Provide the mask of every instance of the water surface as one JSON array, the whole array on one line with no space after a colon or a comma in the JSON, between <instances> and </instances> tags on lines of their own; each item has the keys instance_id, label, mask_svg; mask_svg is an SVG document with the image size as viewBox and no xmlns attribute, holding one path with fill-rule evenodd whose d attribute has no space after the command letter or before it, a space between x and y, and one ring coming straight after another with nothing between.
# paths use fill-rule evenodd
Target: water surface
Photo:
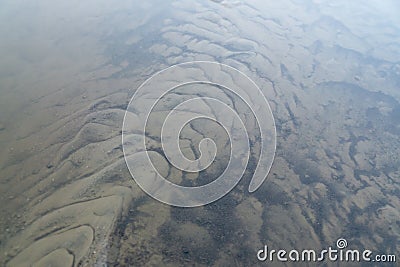
<instances>
[{"instance_id":1,"label":"water surface","mask_svg":"<svg viewBox=\"0 0 400 267\"><path fill-rule=\"evenodd\" d=\"M182 1L84 1L53 2L2 1L0 12L0 200L0 265L17 266L43 265L55 263L67 266L103 265L166 266L239 266L266 265L257 260L256 252L266 244L273 249L321 249L335 245L337 238L346 238L351 248L398 255L400 248L400 158L400 36L399 5L395 0L382 3L354 1L280 1L272 4L261 1L203 1ZM137 87L154 73L170 65L193 60L208 60L224 63L243 71L258 84L271 104L277 127L277 154L268 178L256 193L248 194L249 173L231 193L217 202L203 207L187 209L170 207L148 197L132 180L123 157L121 142L122 122L126 106ZM197 179L172 170L171 179L191 183ZM208 173L218 173L223 167L223 161ZM206 134L208 129L198 125L196 134ZM196 182L201 183L210 178L206 176ZM222 133L216 140L225 140Z\"/></svg>"}]
</instances>

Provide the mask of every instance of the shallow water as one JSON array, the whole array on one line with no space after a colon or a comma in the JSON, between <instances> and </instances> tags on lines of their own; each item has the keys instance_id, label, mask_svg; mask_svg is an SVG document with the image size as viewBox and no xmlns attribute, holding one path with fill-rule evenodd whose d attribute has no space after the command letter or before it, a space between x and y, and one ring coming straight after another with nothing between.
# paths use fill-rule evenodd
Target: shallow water
<instances>
[{"instance_id":1,"label":"shallow water","mask_svg":"<svg viewBox=\"0 0 400 267\"><path fill-rule=\"evenodd\" d=\"M345 238L352 249L370 249L375 253L400 255L400 157L400 37L399 4L395 1L376 4L372 2L284 1L268 4L263 1L152 1L148 2L72 1L57 3L53 1L30 2L18 1L2 1L0 12L0 189L0 265L17 266L56 264L64 266L108 265L159 266L246 266L267 264L257 260L257 251L266 245L274 249L322 249L335 245L338 238ZM255 193L248 193L253 163L233 191L214 203L199 208L176 208L161 203L146 195L134 182L124 160L121 139L123 117L129 101L136 89L153 74L171 65L194 60L209 60L227 64L242 71L257 83L270 103L277 130L277 146L275 159L267 179ZM227 150L222 146L221 159L209 170L198 175L184 174L168 165L169 180L188 185L206 183L225 166ZM209 133L221 144L226 144L226 135L212 125L197 121L184 134L188 140L197 140ZM198 152L185 142L187 157L196 157ZM252 145L255 161L259 152L255 136ZM161 144L154 142L152 149L159 152ZM275 262L276 266L296 264ZM341 263L325 262L329 266Z\"/></svg>"}]
</instances>

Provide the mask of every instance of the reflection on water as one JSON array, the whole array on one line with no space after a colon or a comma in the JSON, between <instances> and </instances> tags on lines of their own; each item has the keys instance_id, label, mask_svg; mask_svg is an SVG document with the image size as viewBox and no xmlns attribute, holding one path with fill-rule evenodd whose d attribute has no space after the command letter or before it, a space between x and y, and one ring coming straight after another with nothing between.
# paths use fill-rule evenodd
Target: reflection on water
<instances>
[{"instance_id":1,"label":"reflection on water","mask_svg":"<svg viewBox=\"0 0 400 267\"><path fill-rule=\"evenodd\" d=\"M369 249L377 253L396 254L400 251L400 188L399 183L400 85L399 6L398 2L373 3L309 1L284 1L269 4L255 1L173 1L127 2L93 1L42 2L3 1L0 11L0 95L0 265L21 266L60 263L66 266L102 264L117 265L201 265L241 266L258 265L256 252L266 244L273 248L298 249L319 249L334 245L339 237L346 238L352 248ZM253 194L248 194L249 172L236 188L221 200L203 207L187 209L167 206L148 197L132 180L123 158L121 139L122 122L126 106L135 89L152 74L170 65L192 60L208 60L221 62L240 69L259 85L270 102L277 126L277 154L267 181ZM197 175L181 173L170 167L169 174L172 179L196 183ZM202 134L218 135L218 130L201 126ZM189 155L198 153L186 142ZM211 170L219 173L220 165ZM194 136L199 133L193 125Z\"/></svg>"}]
</instances>

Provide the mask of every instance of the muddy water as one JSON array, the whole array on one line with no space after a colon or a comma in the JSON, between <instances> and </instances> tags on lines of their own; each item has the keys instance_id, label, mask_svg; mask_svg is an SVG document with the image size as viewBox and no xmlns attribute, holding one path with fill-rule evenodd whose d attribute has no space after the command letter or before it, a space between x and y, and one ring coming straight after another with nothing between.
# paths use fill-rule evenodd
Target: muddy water
<instances>
[{"instance_id":1,"label":"muddy water","mask_svg":"<svg viewBox=\"0 0 400 267\"><path fill-rule=\"evenodd\" d=\"M274 249L322 249L335 245L337 238L346 238L352 249L368 249L381 254L398 254L400 250L400 170L400 90L399 5L395 2L376 5L369 3L326 3L287 1L269 5L261 1L174 1L128 2L94 1L42 2L3 1L0 11L0 201L0 265L21 266L56 264L63 266L91 265L204 266L213 265L236 266L265 265L257 261L256 253L265 244ZM267 181L253 195L247 192L251 168L232 192L217 202L203 207L187 209L170 207L148 197L132 180L123 157L121 141L122 123L125 109L136 88L152 74L170 65L191 60L209 60L221 62L240 69L259 85L270 102L277 126L277 154ZM208 181L210 175L221 171L225 161L202 176L191 176L169 169L170 180L192 184ZM225 135L201 123L187 132L188 140L209 134L226 144ZM189 157L197 154L187 144Z\"/></svg>"}]
</instances>

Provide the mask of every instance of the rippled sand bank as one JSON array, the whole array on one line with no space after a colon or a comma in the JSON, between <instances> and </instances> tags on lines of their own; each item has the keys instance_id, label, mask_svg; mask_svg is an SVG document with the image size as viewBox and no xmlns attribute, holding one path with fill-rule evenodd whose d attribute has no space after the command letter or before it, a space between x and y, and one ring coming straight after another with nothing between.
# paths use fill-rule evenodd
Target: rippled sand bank
<instances>
[{"instance_id":1,"label":"rippled sand bank","mask_svg":"<svg viewBox=\"0 0 400 267\"><path fill-rule=\"evenodd\" d=\"M362 8L348 4L317 4L311 1L304 4L288 1L273 5L257 1L207 1L146 4L101 2L55 4L51 2L38 4L7 3L10 8L2 14L1 34L8 37L2 46L0 117L0 214L0 265L19 266L58 264L69 266L103 264L165 266L258 265L256 253L265 243L274 248L321 249L334 245L338 238L345 237L352 247L383 253L400 252L399 148L400 79L398 18L390 12L396 8L382 7L383 11L367 3ZM268 179L256 193L247 193L249 179L244 179L227 197L204 207L189 209L173 208L155 201L143 193L131 178L123 157L121 141L122 123L125 109L136 88L151 75L169 65L191 60L213 60L236 67L256 81L270 102L277 126L277 154ZM187 176L167 166L165 171L177 182L199 178ZM195 131L186 133L194 140L208 131L205 127L201 133ZM195 155L197 151L187 144L187 155Z\"/></svg>"}]
</instances>

